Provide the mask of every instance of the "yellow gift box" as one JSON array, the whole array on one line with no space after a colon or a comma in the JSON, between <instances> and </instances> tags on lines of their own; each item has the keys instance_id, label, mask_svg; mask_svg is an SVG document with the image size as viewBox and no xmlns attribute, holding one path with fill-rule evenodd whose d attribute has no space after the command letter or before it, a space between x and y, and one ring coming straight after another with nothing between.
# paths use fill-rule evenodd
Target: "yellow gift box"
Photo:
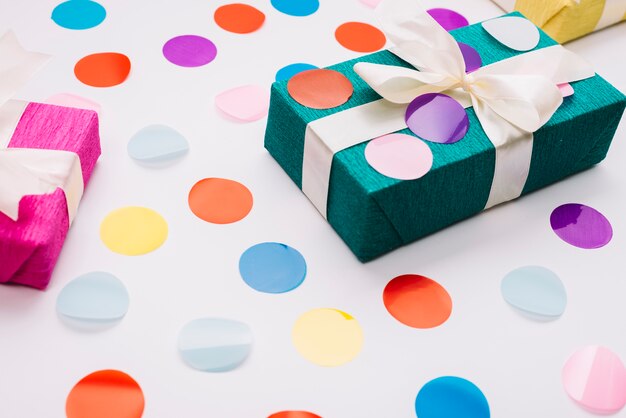
<instances>
[{"instance_id":1,"label":"yellow gift box","mask_svg":"<svg viewBox=\"0 0 626 418\"><path fill-rule=\"evenodd\" d=\"M561 44L626 20L626 0L493 0L507 12L519 11L541 28L554 39Z\"/></svg>"}]
</instances>

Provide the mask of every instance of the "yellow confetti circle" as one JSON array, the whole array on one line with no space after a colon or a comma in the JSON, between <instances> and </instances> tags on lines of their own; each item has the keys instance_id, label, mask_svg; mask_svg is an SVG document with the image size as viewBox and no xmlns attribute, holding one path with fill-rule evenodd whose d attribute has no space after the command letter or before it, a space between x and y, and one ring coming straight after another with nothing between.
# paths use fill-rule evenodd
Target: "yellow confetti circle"
<instances>
[{"instance_id":1,"label":"yellow confetti circle","mask_svg":"<svg viewBox=\"0 0 626 418\"><path fill-rule=\"evenodd\" d=\"M322 308L309 311L299 317L292 330L292 340L298 352L305 358L313 363L321 366L332 367L344 364L355 358L361 350L363 342L362 330L357 320L345 312L335 309Z\"/></svg>"},{"instance_id":2,"label":"yellow confetti circle","mask_svg":"<svg viewBox=\"0 0 626 418\"><path fill-rule=\"evenodd\" d=\"M123 207L109 213L101 223L100 234L103 243L112 251L120 254L133 256L146 254L160 247L164 242L168 235L168 227L167 223L163 217L152 209L141 207Z\"/></svg>"}]
</instances>

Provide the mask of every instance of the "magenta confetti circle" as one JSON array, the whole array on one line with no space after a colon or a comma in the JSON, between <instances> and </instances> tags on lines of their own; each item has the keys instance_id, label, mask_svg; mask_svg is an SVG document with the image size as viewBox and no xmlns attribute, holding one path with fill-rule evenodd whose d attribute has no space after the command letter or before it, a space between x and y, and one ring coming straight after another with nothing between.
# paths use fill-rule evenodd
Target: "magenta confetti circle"
<instances>
[{"instance_id":1,"label":"magenta confetti circle","mask_svg":"<svg viewBox=\"0 0 626 418\"><path fill-rule=\"evenodd\" d=\"M184 67L196 67L205 65L214 60L217 54L217 48L213 42L203 37L195 35L182 35L173 38L166 42L163 48L163 54L167 60L177 65Z\"/></svg>"},{"instance_id":2,"label":"magenta confetti circle","mask_svg":"<svg viewBox=\"0 0 626 418\"><path fill-rule=\"evenodd\" d=\"M416 97L408 106L405 117L406 123L410 130L419 137L425 140L438 143L450 144L461 140L466 134L469 128L469 119L463 106L457 101L449 96L439 93L428 93Z\"/></svg>"},{"instance_id":3,"label":"magenta confetti circle","mask_svg":"<svg viewBox=\"0 0 626 418\"><path fill-rule=\"evenodd\" d=\"M555 233L564 241L574 246L585 249L594 249L602 247L608 244L611 240L613 235L613 231L610 223L606 217L596 210L586 205L571 203L558 206L552 213L550 217L551 226Z\"/></svg>"},{"instance_id":4,"label":"magenta confetti circle","mask_svg":"<svg viewBox=\"0 0 626 418\"><path fill-rule=\"evenodd\" d=\"M459 46L465 62L466 72L468 73L478 70L482 65L482 59L480 55L477 50L470 46L464 43L458 42Z\"/></svg>"},{"instance_id":5,"label":"magenta confetti circle","mask_svg":"<svg viewBox=\"0 0 626 418\"><path fill-rule=\"evenodd\" d=\"M470 25L467 19L459 13L449 9L443 8L434 8L427 11L443 28L449 31L462 27Z\"/></svg>"}]
</instances>

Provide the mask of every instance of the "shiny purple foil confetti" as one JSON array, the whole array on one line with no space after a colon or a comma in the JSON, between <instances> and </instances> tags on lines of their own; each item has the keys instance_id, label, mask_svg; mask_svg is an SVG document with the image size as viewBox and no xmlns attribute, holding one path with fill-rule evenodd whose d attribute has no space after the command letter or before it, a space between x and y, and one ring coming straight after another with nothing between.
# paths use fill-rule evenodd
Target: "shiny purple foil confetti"
<instances>
[{"instance_id":1,"label":"shiny purple foil confetti","mask_svg":"<svg viewBox=\"0 0 626 418\"><path fill-rule=\"evenodd\" d=\"M205 65L214 60L217 54L217 48L213 42L203 37L194 35L181 35L173 38L166 42L162 51L166 59L174 64L184 67L197 67Z\"/></svg>"},{"instance_id":2,"label":"shiny purple foil confetti","mask_svg":"<svg viewBox=\"0 0 626 418\"><path fill-rule=\"evenodd\" d=\"M410 130L416 135L422 139L433 142L447 144L455 143L463 138L466 134L469 128L469 119L465 109L459 102L447 95L438 93L428 93L416 97L408 106L405 117L406 123Z\"/></svg>"},{"instance_id":3,"label":"shiny purple foil confetti","mask_svg":"<svg viewBox=\"0 0 626 418\"><path fill-rule=\"evenodd\" d=\"M613 231L610 223L605 216L593 208L580 204L569 203L557 207L552 213L550 219L551 226L555 233L564 241L574 246L585 249L594 249L602 247L608 244L611 240L613 235Z\"/></svg>"},{"instance_id":4,"label":"shiny purple foil confetti","mask_svg":"<svg viewBox=\"0 0 626 418\"><path fill-rule=\"evenodd\" d=\"M470 73L477 70L477 69L481 68L482 64L482 59L477 50L469 45L459 42L458 43L464 59L467 73Z\"/></svg>"},{"instance_id":5,"label":"shiny purple foil confetti","mask_svg":"<svg viewBox=\"0 0 626 418\"><path fill-rule=\"evenodd\" d=\"M445 30L450 31L461 27L468 26L469 24L468 20L460 14L452 10L443 8L435 8L427 10L427 13L431 15Z\"/></svg>"}]
</instances>

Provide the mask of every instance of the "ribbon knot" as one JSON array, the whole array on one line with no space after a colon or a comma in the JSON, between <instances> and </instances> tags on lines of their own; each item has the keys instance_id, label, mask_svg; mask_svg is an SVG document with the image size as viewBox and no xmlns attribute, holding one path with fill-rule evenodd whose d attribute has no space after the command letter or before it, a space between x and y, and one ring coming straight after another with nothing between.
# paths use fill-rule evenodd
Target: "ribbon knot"
<instances>
[{"instance_id":1,"label":"ribbon knot","mask_svg":"<svg viewBox=\"0 0 626 418\"><path fill-rule=\"evenodd\" d=\"M462 79L460 83L460 88L461 86L462 90L470 94L472 93L472 85L475 81L474 77L470 74L464 74Z\"/></svg>"}]
</instances>

